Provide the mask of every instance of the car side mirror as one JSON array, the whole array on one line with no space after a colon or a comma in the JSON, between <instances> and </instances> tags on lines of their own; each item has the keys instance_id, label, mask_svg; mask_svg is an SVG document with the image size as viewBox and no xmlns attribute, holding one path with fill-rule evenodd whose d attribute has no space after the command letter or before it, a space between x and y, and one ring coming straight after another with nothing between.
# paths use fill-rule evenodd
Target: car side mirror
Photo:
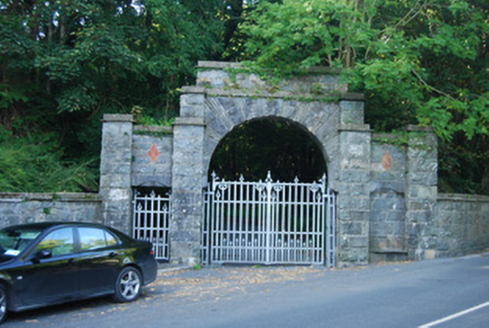
<instances>
[{"instance_id":1,"label":"car side mirror","mask_svg":"<svg viewBox=\"0 0 489 328\"><path fill-rule=\"evenodd\" d=\"M46 250L41 250L36 253L35 258L39 260L43 259L47 259L52 257L52 253L50 251Z\"/></svg>"}]
</instances>

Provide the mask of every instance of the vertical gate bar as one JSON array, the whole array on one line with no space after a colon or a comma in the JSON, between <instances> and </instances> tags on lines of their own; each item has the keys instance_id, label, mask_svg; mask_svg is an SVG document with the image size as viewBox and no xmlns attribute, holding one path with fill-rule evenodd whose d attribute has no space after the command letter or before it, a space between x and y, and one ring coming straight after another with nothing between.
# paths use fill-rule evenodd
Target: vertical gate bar
<instances>
[{"instance_id":1,"label":"vertical gate bar","mask_svg":"<svg viewBox=\"0 0 489 328\"><path fill-rule=\"evenodd\" d=\"M316 195L317 197L318 190L315 190L312 195L311 214L312 214L311 221L312 224L311 233L309 244L309 251L310 257L313 263L317 263L316 254L317 256L316 249L316 235L317 229L316 225L317 215L317 206L316 201L317 203Z\"/></svg>"},{"instance_id":2,"label":"vertical gate bar","mask_svg":"<svg viewBox=\"0 0 489 328\"><path fill-rule=\"evenodd\" d=\"M226 198L226 211L224 215L224 218L227 235L227 244L225 248L225 257L227 261L229 261L230 255L231 252L232 254L232 250L230 247L231 242L232 238L232 222L230 216L230 215L232 211L232 185L229 181L228 184L228 188L225 190L227 191Z\"/></svg>"},{"instance_id":3,"label":"vertical gate bar","mask_svg":"<svg viewBox=\"0 0 489 328\"><path fill-rule=\"evenodd\" d=\"M151 204L149 200L147 195L145 195L144 202L145 200L144 213L144 223L143 227L144 231L143 232L143 236L144 240L148 240L148 229L149 221L151 218Z\"/></svg>"},{"instance_id":4,"label":"vertical gate bar","mask_svg":"<svg viewBox=\"0 0 489 328\"><path fill-rule=\"evenodd\" d=\"M216 204L215 197L215 182L216 176L213 172L211 184L209 192L209 205L210 211L207 223L209 230L208 259L206 263L211 264L214 259L213 254L215 250L215 230L214 228L215 224L216 212L215 208Z\"/></svg>"},{"instance_id":5,"label":"vertical gate bar","mask_svg":"<svg viewBox=\"0 0 489 328\"><path fill-rule=\"evenodd\" d=\"M157 219L157 227L155 233L156 238L158 245L158 250L161 256L163 255L163 251L161 243L161 239L160 235L162 226L162 222L164 214L164 209L163 200L160 194L157 197L157 203L158 215L156 219Z\"/></svg>"},{"instance_id":6,"label":"vertical gate bar","mask_svg":"<svg viewBox=\"0 0 489 328\"><path fill-rule=\"evenodd\" d=\"M228 227L226 218L228 210L228 193L229 185L226 181L226 186L225 184L226 189L223 189L222 194L221 213L220 211L221 219L221 228L223 236L223 240L221 242L222 256L220 260L223 261L227 258L227 248L229 236L228 235Z\"/></svg>"},{"instance_id":7,"label":"vertical gate bar","mask_svg":"<svg viewBox=\"0 0 489 328\"><path fill-rule=\"evenodd\" d=\"M270 261L275 263L276 259L276 244L277 230L276 226L277 222L277 218L276 216L277 214L276 207L278 195L278 191L275 187L275 191L272 187L271 200L270 198L271 204L271 211L270 215L271 219L270 226L271 224L270 238L271 236L270 245Z\"/></svg>"},{"instance_id":8,"label":"vertical gate bar","mask_svg":"<svg viewBox=\"0 0 489 328\"><path fill-rule=\"evenodd\" d=\"M326 265L330 267L330 252L331 248L330 239L330 230L331 226L330 219L330 194L329 187L325 195L326 207L326 227L325 231L326 245Z\"/></svg>"},{"instance_id":9,"label":"vertical gate bar","mask_svg":"<svg viewBox=\"0 0 489 328\"><path fill-rule=\"evenodd\" d=\"M249 254L250 250L249 237L249 233L250 229L249 222L250 218L249 211L249 194L247 185L243 183L244 195L244 200L245 200L243 212L244 228L245 248L246 250L243 261L250 261Z\"/></svg>"},{"instance_id":10,"label":"vertical gate bar","mask_svg":"<svg viewBox=\"0 0 489 328\"><path fill-rule=\"evenodd\" d=\"M216 229L215 242L214 261L220 261L221 249L220 244L221 246L222 240L221 217L220 217L222 197L222 196L220 192L216 187L214 192L216 193L215 198L216 203L215 212L216 210L215 217L215 223Z\"/></svg>"},{"instance_id":11,"label":"vertical gate bar","mask_svg":"<svg viewBox=\"0 0 489 328\"><path fill-rule=\"evenodd\" d=\"M220 217L221 225L221 229L223 237L221 241L221 256L220 261L223 261L226 257L227 254L226 249L228 238L229 238L227 230L226 219L227 203L227 195L226 193L227 189L222 190L222 199Z\"/></svg>"},{"instance_id":12,"label":"vertical gate bar","mask_svg":"<svg viewBox=\"0 0 489 328\"><path fill-rule=\"evenodd\" d=\"M286 191L287 187L285 183L284 185L281 196L281 200L279 203L280 226L280 232L279 245L279 250L280 258L281 262L284 262L285 257L284 256L284 249L283 249L285 233L285 216L284 214L287 206L286 205Z\"/></svg>"},{"instance_id":13,"label":"vertical gate bar","mask_svg":"<svg viewBox=\"0 0 489 328\"><path fill-rule=\"evenodd\" d=\"M231 250L231 260L235 260L236 253L236 241L235 243L237 229L236 228L236 218L237 198L237 194L236 196L237 188L237 184L233 181L232 188L231 197L230 201L232 201L232 208L231 212L232 220L232 224L230 224L230 230L232 231L231 236L232 239L231 244L232 249Z\"/></svg>"},{"instance_id":14,"label":"vertical gate bar","mask_svg":"<svg viewBox=\"0 0 489 328\"><path fill-rule=\"evenodd\" d=\"M309 247L310 227L310 223L311 215L310 211L311 201L311 194L310 187L304 186L304 187L306 194L306 206L305 211L306 209L306 215L305 220L306 218L305 227L305 242L304 240L305 245L304 256L306 261L310 261L309 256Z\"/></svg>"},{"instance_id":15,"label":"vertical gate bar","mask_svg":"<svg viewBox=\"0 0 489 328\"><path fill-rule=\"evenodd\" d=\"M156 237L156 228L158 224L159 214L159 205L158 198L156 194L153 194L152 200L153 208L152 218L151 235L152 240L153 244L155 247L158 254L159 256L158 249L158 241Z\"/></svg>"},{"instance_id":16,"label":"vertical gate bar","mask_svg":"<svg viewBox=\"0 0 489 328\"><path fill-rule=\"evenodd\" d=\"M331 234L332 238L331 245L331 257L330 266L333 267L335 266L335 249L336 241L335 243L336 229L335 225L336 223L336 196L332 190L330 190L332 199L331 204L332 209L331 218L332 225Z\"/></svg>"},{"instance_id":17,"label":"vertical gate bar","mask_svg":"<svg viewBox=\"0 0 489 328\"><path fill-rule=\"evenodd\" d=\"M207 261L206 262L207 264L211 264L213 259L212 258L214 235L213 223L215 210L214 212L214 196L215 198L213 186L214 184L213 182L215 174L213 171L212 175L212 179L208 187L208 216L206 219L208 235Z\"/></svg>"},{"instance_id":18,"label":"vertical gate bar","mask_svg":"<svg viewBox=\"0 0 489 328\"><path fill-rule=\"evenodd\" d=\"M333 243L333 239L332 239L334 228L334 223L332 219L332 199L333 201L331 190L329 190L328 193L328 212L327 210L328 216L329 227L328 230L328 238L329 246L328 255L329 259L328 260L328 264L330 267L333 261L332 255Z\"/></svg>"},{"instance_id":19,"label":"vertical gate bar","mask_svg":"<svg viewBox=\"0 0 489 328\"><path fill-rule=\"evenodd\" d=\"M145 196L142 196L141 199L142 208L140 220L140 230L139 228L140 234L140 238L143 239L145 238L145 230L144 228L146 223L145 222L146 218L145 214L146 208L147 205L145 200Z\"/></svg>"},{"instance_id":20,"label":"vertical gate bar","mask_svg":"<svg viewBox=\"0 0 489 328\"><path fill-rule=\"evenodd\" d=\"M160 257L162 254L161 243L161 239L159 235L160 235L163 212L162 203L162 199L160 195L157 195L157 217L156 215L157 224L156 228L154 232L157 243L157 246Z\"/></svg>"},{"instance_id":21,"label":"vertical gate bar","mask_svg":"<svg viewBox=\"0 0 489 328\"><path fill-rule=\"evenodd\" d=\"M292 229L291 229L293 217L292 214L293 207L294 205L292 201L293 199L292 197L293 185L289 185L289 199L290 205L289 203L287 214L288 212L287 221L287 246L286 244L287 252L287 259L291 259L290 249L291 251L290 244L292 233Z\"/></svg>"},{"instance_id":22,"label":"vertical gate bar","mask_svg":"<svg viewBox=\"0 0 489 328\"><path fill-rule=\"evenodd\" d=\"M219 258L218 256L219 261L222 261L224 256L224 241L226 237L225 234L224 221L223 216L224 218L225 204L225 190L221 190L221 195L219 205L219 229L220 233L219 248Z\"/></svg>"},{"instance_id":23,"label":"vertical gate bar","mask_svg":"<svg viewBox=\"0 0 489 328\"><path fill-rule=\"evenodd\" d=\"M298 202L299 192L297 182L294 184L294 215L292 240L289 241L289 246L291 247L291 251L292 261L296 261L297 260L296 253L296 244L297 232L299 224L299 214L300 210L298 206L299 206L299 200ZM296 180L297 181L297 177Z\"/></svg>"},{"instance_id":24,"label":"vertical gate bar","mask_svg":"<svg viewBox=\"0 0 489 328\"><path fill-rule=\"evenodd\" d=\"M243 221L243 213L242 215L243 207L243 200L244 202L243 195L243 185L241 182L239 185L239 197L237 197L238 201L239 201L238 212L238 227L239 225L238 232L238 246L239 244L238 253L238 261L241 262L243 257L243 247L242 238L243 224L242 219Z\"/></svg>"},{"instance_id":25,"label":"vertical gate bar","mask_svg":"<svg viewBox=\"0 0 489 328\"><path fill-rule=\"evenodd\" d=\"M298 251L299 258L298 262L302 262L302 235L304 231L304 189L300 184L299 186L300 194L299 198L300 210L300 216L299 239L299 253Z\"/></svg>"},{"instance_id":26,"label":"vertical gate bar","mask_svg":"<svg viewBox=\"0 0 489 328\"><path fill-rule=\"evenodd\" d=\"M155 209L155 202L156 202L154 193L152 193L150 199L150 216L149 214L150 219L149 222L150 224L148 228L149 236L150 240L153 244L154 246L154 237L153 235L154 231L154 227L156 222L155 218L157 214L157 212Z\"/></svg>"},{"instance_id":27,"label":"vertical gate bar","mask_svg":"<svg viewBox=\"0 0 489 328\"><path fill-rule=\"evenodd\" d=\"M319 243L318 245L320 254L319 261L320 261L324 264L325 264L326 256L325 234L326 228L326 208L324 200L324 194L325 190L323 189L320 200L321 202L320 207L319 220L319 224L321 228L319 232L318 238L320 242Z\"/></svg>"},{"instance_id":28,"label":"vertical gate bar","mask_svg":"<svg viewBox=\"0 0 489 328\"><path fill-rule=\"evenodd\" d=\"M166 215L167 207L166 200L164 197L160 196L161 201L160 206L161 213L160 218L160 228L158 232L157 232L160 244L160 249L162 256L162 258L165 254L164 237L165 226L165 222L167 214Z\"/></svg>"},{"instance_id":29,"label":"vertical gate bar","mask_svg":"<svg viewBox=\"0 0 489 328\"><path fill-rule=\"evenodd\" d=\"M271 247L270 242L271 242L270 238L271 226L271 182L267 180L266 191L267 189L266 208L266 264L270 263L270 254L269 252Z\"/></svg>"},{"instance_id":30,"label":"vertical gate bar","mask_svg":"<svg viewBox=\"0 0 489 328\"><path fill-rule=\"evenodd\" d=\"M161 226L161 232L158 233L161 234L160 240L162 253L162 256L165 256L165 239L166 223L168 207L168 202L166 198L162 197L161 196L162 204L162 216L160 224Z\"/></svg>"},{"instance_id":31,"label":"vertical gate bar","mask_svg":"<svg viewBox=\"0 0 489 328\"><path fill-rule=\"evenodd\" d=\"M250 257L250 261L254 262L254 248L255 242L254 242L256 234L255 230L255 196L254 189L252 184L247 184L247 186L249 194L249 201L250 199L249 208L249 224L250 238L249 242L251 251Z\"/></svg>"},{"instance_id":32,"label":"vertical gate bar","mask_svg":"<svg viewBox=\"0 0 489 328\"><path fill-rule=\"evenodd\" d=\"M257 261L263 261L262 254L261 255L263 237L262 234L263 230L264 230L262 226L262 208L263 204L262 199L262 193L263 192L258 189L257 188L258 193L256 196L258 197L256 205L257 209L257 224L258 222L257 231L258 229L257 236L257 247L256 251L257 257Z\"/></svg>"}]
</instances>

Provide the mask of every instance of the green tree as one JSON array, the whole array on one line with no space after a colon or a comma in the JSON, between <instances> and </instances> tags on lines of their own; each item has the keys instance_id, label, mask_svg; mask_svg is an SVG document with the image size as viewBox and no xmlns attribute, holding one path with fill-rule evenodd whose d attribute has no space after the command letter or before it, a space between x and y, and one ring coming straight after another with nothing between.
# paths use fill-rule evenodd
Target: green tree
<instances>
[{"instance_id":1,"label":"green tree","mask_svg":"<svg viewBox=\"0 0 489 328\"><path fill-rule=\"evenodd\" d=\"M487 60L488 8L486 3L481 1L450 0L405 0L401 1L381 0L328 0L316 1L284 0L281 4L261 3L242 27L242 32L249 36L245 48L253 57L255 66L283 76L296 73L320 65L342 70L343 77L349 84L352 90L363 92L367 96L366 115L367 121L375 130L390 131L412 123L433 127L440 139L441 173L442 186L445 190L489 193L487 182L489 175L489 112L488 107L489 101ZM471 166L475 170L468 175L464 163L474 161Z\"/></svg>"},{"instance_id":2,"label":"green tree","mask_svg":"<svg viewBox=\"0 0 489 328\"><path fill-rule=\"evenodd\" d=\"M100 146L101 120L103 113L129 113L134 110L145 116L151 116L153 121L163 121L171 119L178 112L178 87L194 82L194 67L199 59L214 59L221 51L223 24L217 15L223 3L219 0L182 1L168 0L72 0L24 1L0 0L0 122L10 134L12 144L16 138L37 143L47 134L57 141L58 160L65 163L72 162L83 162L99 156ZM91 161L94 173L98 170L97 162Z\"/></svg>"}]
</instances>

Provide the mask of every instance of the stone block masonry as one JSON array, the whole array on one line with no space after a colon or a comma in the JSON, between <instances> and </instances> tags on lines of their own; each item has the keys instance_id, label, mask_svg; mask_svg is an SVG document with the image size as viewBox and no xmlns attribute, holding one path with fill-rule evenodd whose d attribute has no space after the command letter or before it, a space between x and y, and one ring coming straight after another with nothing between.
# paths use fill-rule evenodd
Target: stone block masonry
<instances>
[{"instance_id":1,"label":"stone block masonry","mask_svg":"<svg viewBox=\"0 0 489 328\"><path fill-rule=\"evenodd\" d=\"M0 228L13 225L38 222L53 221L73 221L102 223L101 210L102 199L98 194L86 193L0 193Z\"/></svg>"},{"instance_id":2,"label":"stone block masonry","mask_svg":"<svg viewBox=\"0 0 489 328\"><path fill-rule=\"evenodd\" d=\"M102 145L100 171L100 186L99 193L102 198L102 213L103 223L116 228L128 234L131 234L131 224L132 220L131 209L132 194L131 183L132 161L132 136L133 126L132 115L104 115L104 121L102 133Z\"/></svg>"},{"instance_id":3,"label":"stone block masonry","mask_svg":"<svg viewBox=\"0 0 489 328\"><path fill-rule=\"evenodd\" d=\"M434 207L431 220L430 239L426 246L426 251L432 257L449 257L460 256L489 250L489 196L454 194L438 194L436 205Z\"/></svg>"}]
</instances>

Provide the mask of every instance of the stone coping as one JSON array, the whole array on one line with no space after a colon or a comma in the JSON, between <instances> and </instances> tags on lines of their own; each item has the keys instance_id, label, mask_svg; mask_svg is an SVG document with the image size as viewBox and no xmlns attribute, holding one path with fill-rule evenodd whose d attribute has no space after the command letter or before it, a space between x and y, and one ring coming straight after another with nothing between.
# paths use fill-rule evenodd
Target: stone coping
<instances>
[{"instance_id":1,"label":"stone coping","mask_svg":"<svg viewBox=\"0 0 489 328\"><path fill-rule=\"evenodd\" d=\"M103 122L134 122L134 119L132 114L104 114L103 117Z\"/></svg>"},{"instance_id":2,"label":"stone coping","mask_svg":"<svg viewBox=\"0 0 489 328\"><path fill-rule=\"evenodd\" d=\"M341 124L338 129L340 131L347 131L366 132L370 132L370 125L368 124L354 124L351 123L347 124Z\"/></svg>"},{"instance_id":3,"label":"stone coping","mask_svg":"<svg viewBox=\"0 0 489 328\"><path fill-rule=\"evenodd\" d=\"M141 125L137 125L135 126L134 127L134 131L139 132L159 133L171 133L173 132L173 128L168 126L151 126Z\"/></svg>"},{"instance_id":4,"label":"stone coping","mask_svg":"<svg viewBox=\"0 0 489 328\"><path fill-rule=\"evenodd\" d=\"M68 202L101 202L102 200L101 196L97 193L74 193L70 192L50 193L27 193L5 192L0 192L0 202L22 202L29 201Z\"/></svg>"},{"instance_id":5,"label":"stone coping","mask_svg":"<svg viewBox=\"0 0 489 328\"><path fill-rule=\"evenodd\" d=\"M174 126L181 125L186 125L201 126L205 126L205 123L203 118L197 117L176 117L175 119Z\"/></svg>"},{"instance_id":6,"label":"stone coping","mask_svg":"<svg viewBox=\"0 0 489 328\"><path fill-rule=\"evenodd\" d=\"M443 193L439 193L438 196L437 200L440 201L455 201L476 202L484 202L489 204L489 196L484 195L470 194L459 194Z\"/></svg>"},{"instance_id":7,"label":"stone coping","mask_svg":"<svg viewBox=\"0 0 489 328\"><path fill-rule=\"evenodd\" d=\"M260 90L229 89L215 88L207 88L195 86L186 86L182 88L182 94L204 94L210 96L239 97L273 98L271 99L281 98L285 100L310 101L322 101L321 98L330 97L333 99L338 98L338 101L364 101L364 95L360 93L335 93L337 92L326 93L320 96L315 95L308 93L299 93L284 91L278 91L272 93Z\"/></svg>"},{"instance_id":8,"label":"stone coping","mask_svg":"<svg viewBox=\"0 0 489 328\"><path fill-rule=\"evenodd\" d=\"M237 62L215 61L198 61L197 69L215 69L222 70L230 68L235 69L243 68L242 63ZM313 66L303 73L307 75L308 73L312 74L316 73L331 74L338 75L341 71L341 70L329 68L330 67Z\"/></svg>"},{"instance_id":9,"label":"stone coping","mask_svg":"<svg viewBox=\"0 0 489 328\"><path fill-rule=\"evenodd\" d=\"M216 69L235 68L241 68L243 64L234 62L216 61L198 61L197 68L212 68Z\"/></svg>"}]
</instances>

